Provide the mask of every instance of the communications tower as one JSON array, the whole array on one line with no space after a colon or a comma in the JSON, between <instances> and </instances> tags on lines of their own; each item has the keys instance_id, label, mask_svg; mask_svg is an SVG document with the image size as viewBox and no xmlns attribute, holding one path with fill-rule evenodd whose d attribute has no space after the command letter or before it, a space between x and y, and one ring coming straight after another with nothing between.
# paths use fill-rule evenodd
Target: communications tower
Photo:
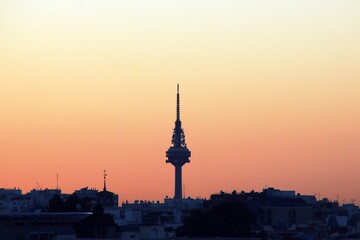
<instances>
[{"instance_id":1,"label":"communications tower","mask_svg":"<svg viewBox=\"0 0 360 240\"><path fill-rule=\"evenodd\" d=\"M174 199L182 199L182 166L185 164L190 162L189 157L192 155L186 144L184 132L181 126L180 113L180 104L179 83L177 86L177 91L176 114L176 118L174 131L172 137L172 144L166 153L167 158L166 163L171 163L175 168L175 194Z\"/></svg>"}]
</instances>

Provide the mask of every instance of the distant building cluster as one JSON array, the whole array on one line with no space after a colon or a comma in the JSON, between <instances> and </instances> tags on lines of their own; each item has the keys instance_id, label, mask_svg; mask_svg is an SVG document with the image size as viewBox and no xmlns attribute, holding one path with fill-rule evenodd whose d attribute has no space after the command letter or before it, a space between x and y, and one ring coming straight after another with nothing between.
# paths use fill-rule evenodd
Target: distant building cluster
<instances>
[{"instance_id":1,"label":"distant building cluster","mask_svg":"<svg viewBox=\"0 0 360 240\"><path fill-rule=\"evenodd\" d=\"M34 189L24 195L20 189L0 189L0 239L77 239L76 225L90 216L95 215L96 207L101 206L105 215L111 216L113 222L107 226L102 226L99 232L94 231L89 237L93 237L117 239L165 239L175 237L175 229L181 225L185 215L193 209L203 209L203 199L177 199L167 198L160 202L137 200L132 203L126 201L119 208L118 203L118 195L106 190L100 191L93 188L86 187L74 191L73 194L63 194L60 189ZM101 227L101 221L99 223Z\"/></svg>"},{"instance_id":2,"label":"distant building cluster","mask_svg":"<svg viewBox=\"0 0 360 240\"><path fill-rule=\"evenodd\" d=\"M32 213L36 213L53 211L61 211L61 209L52 210L52 201L57 196L63 203L63 208L68 203L69 207L71 201L75 200L74 208L77 210L84 210L91 211L95 206L100 204L105 207L118 207L118 195L105 190L99 192L98 189L85 187L79 190L75 190L73 194L63 194L60 189L34 189L24 195L21 190L17 188L13 189L8 189L0 188L0 214L9 214Z\"/></svg>"},{"instance_id":3,"label":"distant building cluster","mask_svg":"<svg viewBox=\"0 0 360 240\"><path fill-rule=\"evenodd\" d=\"M267 188L260 192L235 192L227 193L223 192L212 194L209 199L187 199L165 198L163 202L157 201L145 201L137 200L131 203L126 201L118 207L118 195L113 193L85 187L76 191L72 194L64 194L58 189L33 190L23 195L20 189L0 189L0 239L80 239L76 226L90 217L96 216L96 207L100 206L104 209L103 214L112 218L111 222L103 227L99 219L100 230L91 232L91 237L131 240L176 238L176 230L183 225L185 219L195 210L205 211L215 206L227 203L237 203L244 204L256 218L251 224L251 231L255 239L331 239L360 237L360 212L359 207L352 203L340 205L335 201L330 201L326 199L317 200L315 196L298 194L294 191L287 191L271 188ZM72 208L58 209L54 201L59 196L65 206L69 202L76 203Z\"/></svg>"},{"instance_id":4,"label":"distant building cluster","mask_svg":"<svg viewBox=\"0 0 360 240\"><path fill-rule=\"evenodd\" d=\"M212 205L227 202L235 202L245 204L254 215L256 219L252 226L252 232L265 235L267 239L328 239L349 238L353 237L359 239L360 235L360 214L359 207L352 203L339 205L337 201L331 201L325 198L318 201L314 195L304 195L298 194L294 191L287 191L271 188L267 188L260 192L238 192L234 191L230 193L221 192L217 194L212 194L208 203Z\"/></svg>"}]
</instances>

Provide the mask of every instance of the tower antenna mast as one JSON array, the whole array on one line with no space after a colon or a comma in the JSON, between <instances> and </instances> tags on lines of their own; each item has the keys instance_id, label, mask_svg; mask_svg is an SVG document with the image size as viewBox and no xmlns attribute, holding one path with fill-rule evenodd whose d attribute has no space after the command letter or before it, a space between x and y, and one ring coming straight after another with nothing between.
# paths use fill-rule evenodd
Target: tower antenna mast
<instances>
[{"instance_id":1,"label":"tower antenna mast","mask_svg":"<svg viewBox=\"0 0 360 240\"><path fill-rule=\"evenodd\" d=\"M103 176L104 178L104 184L103 191L106 191L106 178L108 174L107 173L105 169L104 170Z\"/></svg>"}]
</instances>

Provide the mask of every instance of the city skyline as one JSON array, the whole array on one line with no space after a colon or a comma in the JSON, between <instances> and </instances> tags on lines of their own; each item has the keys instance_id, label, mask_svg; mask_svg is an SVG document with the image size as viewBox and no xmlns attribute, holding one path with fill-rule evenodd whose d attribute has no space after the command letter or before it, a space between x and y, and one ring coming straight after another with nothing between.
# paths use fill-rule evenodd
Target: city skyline
<instances>
[{"instance_id":1,"label":"city skyline","mask_svg":"<svg viewBox=\"0 0 360 240\"><path fill-rule=\"evenodd\" d=\"M173 167L164 163L173 128L175 100L174 86L179 83L182 90L182 119L187 135L186 140L192 151L191 163L183 169L186 197L208 197L213 192L237 190L260 190L266 186L284 189L293 189L304 194L314 194L334 200L339 196L339 202L360 201L359 175L360 163L360 68L360 5L358 1L306 1L300 2L278 1L190 1L176 2L160 1L156 4L144 1L103 2L59 1L48 2L32 1L2 1L0 6L0 158L2 165L0 169L0 187L21 187L25 192L38 186L55 189L57 173L60 187L67 192L87 186L102 189L103 169L108 170L107 189L119 194L120 201L139 199L155 200L173 196Z\"/></svg>"}]
</instances>

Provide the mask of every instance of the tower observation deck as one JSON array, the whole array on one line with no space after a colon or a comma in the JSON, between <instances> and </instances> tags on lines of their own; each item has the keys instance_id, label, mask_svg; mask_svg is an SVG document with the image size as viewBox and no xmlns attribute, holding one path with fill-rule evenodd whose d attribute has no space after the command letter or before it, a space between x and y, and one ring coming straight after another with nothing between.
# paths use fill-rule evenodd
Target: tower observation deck
<instances>
[{"instance_id":1,"label":"tower observation deck","mask_svg":"<svg viewBox=\"0 0 360 240\"><path fill-rule=\"evenodd\" d=\"M166 153L167 158L166 163L171 163L175 168L175 194L174 199L182 199L182 166L185 164L190 162L189 157L192 155L186 144L184 132L181 126L180 113L180 102L179 85L177 85L177 91L176 114L176 118L174 131L172 137L172 144Z\"/></svg>"}]
</instances>

